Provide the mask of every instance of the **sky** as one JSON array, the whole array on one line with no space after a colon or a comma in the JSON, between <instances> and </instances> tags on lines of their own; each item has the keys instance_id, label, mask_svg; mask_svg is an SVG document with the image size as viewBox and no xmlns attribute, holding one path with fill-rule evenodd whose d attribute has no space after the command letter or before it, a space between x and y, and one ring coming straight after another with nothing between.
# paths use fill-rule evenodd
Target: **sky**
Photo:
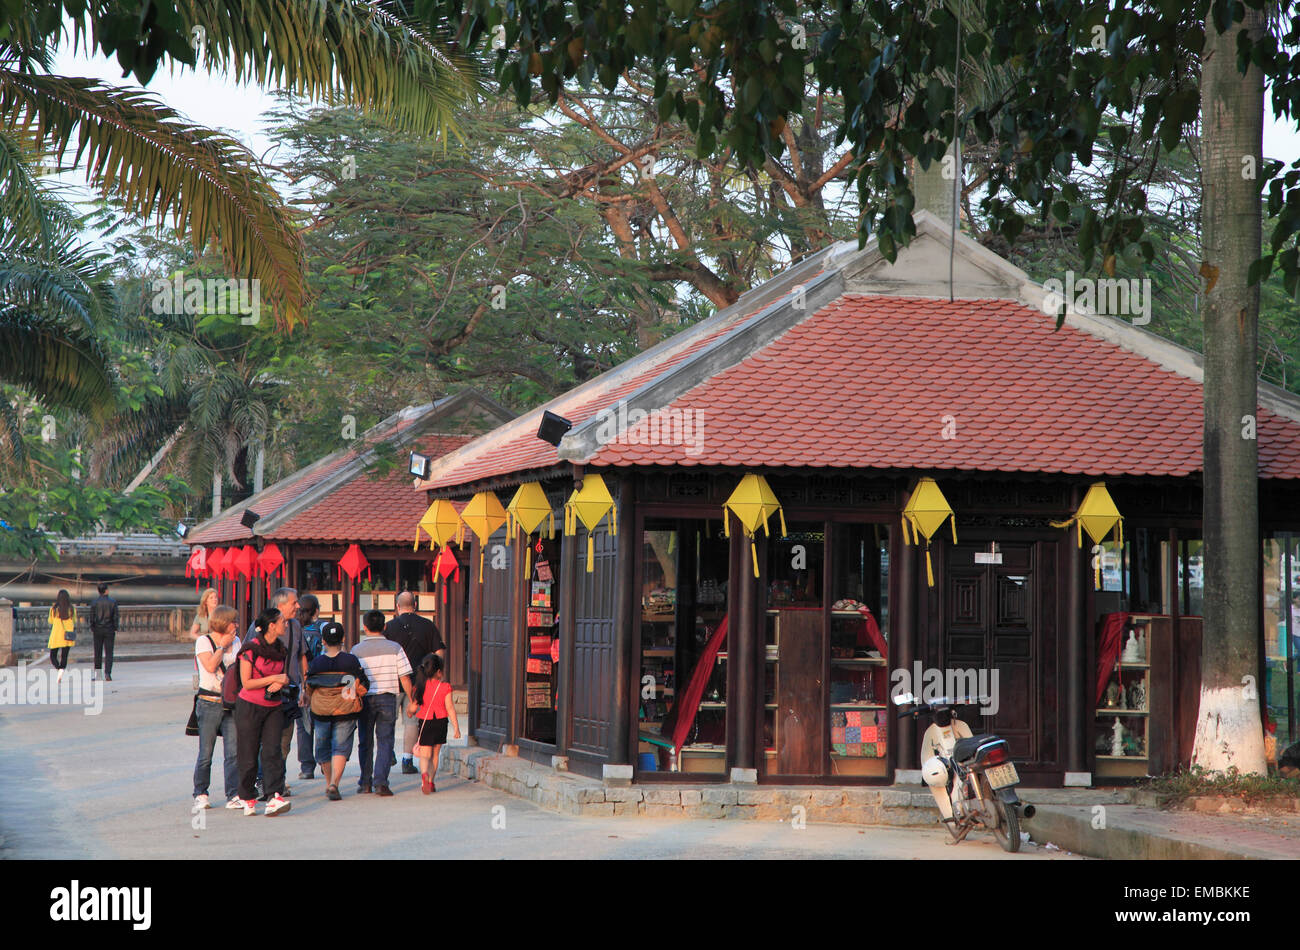
<instances>
[{"instance_id":1,"label":"sky","mask_svg":"<svg viewBox=\"0 0 1300 950\"><path fill-rule=\"evenodd\" d=\"M259 157L274 163L273 144L265 133L264 115L273 109L276 103L274 96L251 84L238 84L223 74L196 71L187 67L174 70L164 67L155 75L147 88L174 109L196 123L224 131L241 142ZM140 88L134 78L124 79L115 60L105 57L91 57L65 46L57 55L53 70L58 74L99 79L109 83ZM1288 163L1300 157L1300 130L1274 117L1269 107L1264 132L1264 155L1270 158L1279 158ZM82 182L78 175L65 175L61 178L70 184Z\"/></svg>"}]
</instances>

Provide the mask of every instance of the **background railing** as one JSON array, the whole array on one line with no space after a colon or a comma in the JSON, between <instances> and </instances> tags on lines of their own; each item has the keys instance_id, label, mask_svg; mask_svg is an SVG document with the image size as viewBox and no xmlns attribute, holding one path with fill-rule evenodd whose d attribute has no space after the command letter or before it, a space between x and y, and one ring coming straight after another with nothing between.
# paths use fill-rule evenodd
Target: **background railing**
<instances>
[{"instance_id":1,"label":"background railing","mask_svg":"<svg viewBox=\"0 0 1300 950\"><path fill-rule=\"evenodd\" d=\"M153 605L149 606L119 605L119 619L116 643L138 643L180 641L186 638L196 610L195 605ZM47 605L38 607L15 607L13 649L17 653L38 652L45 649L50 633ZM79 605L77 609L76 638L78 646L93 644L89 624L90 609L85 605Z\"/></svg>"}]
</instances>

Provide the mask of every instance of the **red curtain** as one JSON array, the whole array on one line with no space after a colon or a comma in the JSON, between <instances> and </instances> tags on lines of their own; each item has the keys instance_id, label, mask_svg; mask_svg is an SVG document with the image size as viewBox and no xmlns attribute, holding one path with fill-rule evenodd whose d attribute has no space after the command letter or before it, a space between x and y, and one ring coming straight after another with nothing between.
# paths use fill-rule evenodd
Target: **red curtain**
<instances>
[{"instance_id":1,"label":"red curtain","mask_svg":"<svg viewBox=\"0 0 1300 950\"><path fill-rule=\"evenodd\" d=\"M717 655L726 638L728 618L724 615L705 647L684 691L674 706L671 738L675 752L679 753L694 722L706 686L714 667Z\"/></svg>"},{"instance_id":2,"label":"red curtain","mask_svg":"<svg viewBox=\"0 0 1300 950\"><path fill-rule=\"evenodd\" d=\"M1122 647L1123 633L1131 615L1126 612L1106 614L1097 656L1097 668L1095 708L1100 707L1111 673L1119 656Z\"/></svg>"}]
</instances>

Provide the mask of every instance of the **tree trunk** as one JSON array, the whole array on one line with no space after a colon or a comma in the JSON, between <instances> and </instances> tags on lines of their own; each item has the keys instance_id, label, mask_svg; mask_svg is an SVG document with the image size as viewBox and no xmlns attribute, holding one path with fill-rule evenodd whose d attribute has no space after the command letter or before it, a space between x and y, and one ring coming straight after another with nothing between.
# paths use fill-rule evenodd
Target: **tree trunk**
<instances>
[{"instance_id":1,"label":"tree trunk","mask_svg":"<svg viewBox=\"0 0 1300 950\"><path fill-rule=\"evenodd\" d=\"M1261 12L1247 9L1244 21L1221 35L1208 16L1202 62L1203 188L1202 240L1206 291L1203 307L1204 361L1204 614L1201 693L1192 762L1211 771L1263 772L1266 768L1259 703L1260 543L1258 524L1258 444L1254 435L1257 406L1256 358L1259 287L1248 287L1248 269L1261 253L1261 210L1257 180L1247 159L1258 169L1261 160L1264 98L1262 74L1255 65L1243 76L1236 65L1236 37L1239 30L1261 31L1264 24Z\"/></svg>"}]
</instances>

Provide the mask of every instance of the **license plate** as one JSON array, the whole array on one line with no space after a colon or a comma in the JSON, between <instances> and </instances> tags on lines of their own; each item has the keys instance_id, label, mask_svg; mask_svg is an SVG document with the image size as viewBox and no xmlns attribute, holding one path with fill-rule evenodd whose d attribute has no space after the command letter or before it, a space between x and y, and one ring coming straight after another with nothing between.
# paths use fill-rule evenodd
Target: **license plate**
<instances>
[{"instance_id":1,"label":"license plate","mask_svg":"<svg viewBox=\"0 0 1300 950\"><path fill-rule=\"evenodd\" d=\"M995 790L1018 784L1019 780L1017 770L1012 762L988 768L985 773L991 787Z\"/></svg>"}]
</instances>

